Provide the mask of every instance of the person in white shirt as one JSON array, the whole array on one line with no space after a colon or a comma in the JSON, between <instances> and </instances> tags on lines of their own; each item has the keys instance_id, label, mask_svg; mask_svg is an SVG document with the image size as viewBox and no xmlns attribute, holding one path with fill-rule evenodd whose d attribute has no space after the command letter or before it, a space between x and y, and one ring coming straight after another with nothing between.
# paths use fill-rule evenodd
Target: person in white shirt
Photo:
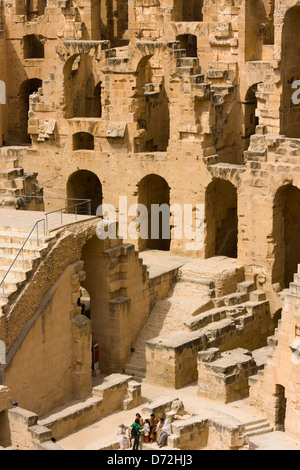
<instances>
[{"instance_id":1,"label":"person in white shirt","mask_svg":"<svg viewBox=\"0 0 300 470\"><path fill-rule=\"evenodd\" d=\"M159 438L157 442L158 447L162 447L166 444L168 436L171 435L172 431L171 430L171 424L169 419L164 420L163 418L160 418L160 422L158 423L157 430L160 429L161 429L161 433Z\"/></svg>"}]
</instances>

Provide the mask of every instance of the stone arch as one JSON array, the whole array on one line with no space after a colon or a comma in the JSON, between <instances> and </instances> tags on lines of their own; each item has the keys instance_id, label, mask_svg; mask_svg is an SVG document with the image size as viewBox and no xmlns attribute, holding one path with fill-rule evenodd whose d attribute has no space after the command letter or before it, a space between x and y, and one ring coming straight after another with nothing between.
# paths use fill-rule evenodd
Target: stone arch
<instances>
[{"instance_id":1,"label":"stone arch","mask_svg":"<svg viewBox=\"0 0 300 470\"><path fill-rule=\"evenodd\" d=\"M137 67L136 80L136 98L138 102L136 117L140 129L144 129L144 136L143 134L144 144L136 150L138 151L166 151L168 146L170 134L170 126L169 103L162 70L156 68L151 61L152 56L145 56L140 61Z\"/></svg>"},{"instance_id":2,"label":"stone arch","mask_svg":"<svg viewBox=\"0 0 300 470\"><path fill-rule=\"evenodd\" d=\"M299 242L300 230L300 189L292 184L285 184L278 189L274 197L273 210L273 226L272 235L274 247L274 260L272 274L272 283L280 283L282 288L289 286L289 283L293 281L293 277L297 270L297 266L300 261L300 246Z\"/></svg>"},{"instance_id":3,"label":"stone arch","mask_svg":"<svg viewBox=\"0 0 300 470\"><path fill-rule=\"evenodd\" d=\"M238 248L238 219L237 210L238 206L237 191L236 187L230 182L216 177L206 188L205 199L205 224L206 228L205 239L205 256L208 257L221 255L230 257L237 258Z\"/></svg>"},{"instance_id":4,"label":"stone arch","mask_svg":"<svg viewBox=\"0 0 300 470\"><path fill-rule=\"evenodd\" d=\"M95 215L98 207L102 202L103 197L102 194L102 185L99 179L96 174L88 170L83 169L75 172L70 175L67 182L67 198L74 199L91 199L91 214ZM86 214L87 205L82 205L84 213ZM69 204L73 205L71 200ZM76 212L79 213L79 207ZM74 208L73 208L71 212L74 212Z\"/></svg>"},{"instance_id":5,"label":"stone arch","mask_svg":"<svg viewBox=\"0 0 300 470\"><path fill-rule=\"evenodd\" d=\"M64 108L65 118L84 117L101 117L99 116L94 116L96 108L98 110L98 114L103 111L99 109L99 103L97 107L95 93L98 83L102 81L99 76L97 62L93 56L89 54L75 54L68 59L64 66L63 72L64 80L64 99L65 103ZM100 92L102 91L102 87L100 85Z\"/></svg>"},{"instance_id":6,"label":"stone arch","mask_svg":"<svg viewBox=\"0 0 300 470\"><path fill-rule=\"evenodd\" d=\"M94 136L91 134L87 132L78 132L74 134L73 133L72 139L73 147L73 151L80 150L94 150Z\"/></svg>"},{"instance_id":7,"label":"stone arch","mask_svg":"<svg viewBox=\"0 0 300 470\"><path fill-rule=\"evenodd\" d=\"M143 205L147 208L148 216L148 239L146 240L139 239L138 246L139 251L147 249L153 249L166 251L170 250L171 235L170 220L170 189L166 180L162 177L156 174L149 174L143 178L138 184L138 203ZM151 210L151 205L165 205L163 212L159 213L159 218L155 219L154 216L154 209ZM164 238L163 228L168 227L168 238ZM150 235L154 230L156 226L156 233L157 239Z\"/></svg>"},{"instance_id":8,"label":"stone arch","mask_svg":"<svg viewBox=\"0 0 300 470\"><path fill-rule=\"evenodd\" d=\"M256 128L259 124L259 119L256 115L256 111L258 104L256 96L257 89L258 83L255 83L249 87L245 96L245 101L243 102L244 106L244 133L245 145L244 147L246 151L249 148L251 136L255 134Z\"/></svg>"},{"instance_id":9,"label":"stone arch","mask_svg":"<svg viewBox=\"0 0 300 470\"><path fill-rule=\"evenodd\" d=\"M282 43L281 62L282 93L280 133L287 137L298 138L300 137L300 105L293 100L293 95L297 90L293 88L293 84L298 81L300 81L300 30L299 26L300 22L300 5L296 5L287 11L284 18L281 43ZM295 88L300 89L299 85Z\"/></svg>"},{"instance_id":10,"label":"stone arch","mask_svg":"<svg viewBox=\"0 0 300 470\"><path fill-rule=\"evenodd\" d=\"M36 78L32 78L24 81L21 85L19 89L18 98L18 122L16 125L15 137L9 140L15 141L14 140L20 143L31 143L30 135L28 133L28 123L29 101L29 96L34 93L37 93L39 88L42 86L42 80Z\"/></svg>"}]
</instances>

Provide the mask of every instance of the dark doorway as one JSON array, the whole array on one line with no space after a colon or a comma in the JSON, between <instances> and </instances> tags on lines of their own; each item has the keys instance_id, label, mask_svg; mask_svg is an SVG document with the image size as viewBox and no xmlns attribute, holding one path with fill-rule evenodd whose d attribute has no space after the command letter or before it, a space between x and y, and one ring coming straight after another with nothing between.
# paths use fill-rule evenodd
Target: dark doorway
<instances>
[{"instance_id":1,"label":"dark doorway","mask_svg":"<svg viewBox=\"0 0 300 470\"><path fill-rule=\"evenodd\" d=\"M139 240L139 250L148 249L162 250L166 251L170 250L170 220L169 197L170 189L165 179L155 174L151 174L143 178L138 185L138 203L146 206L148 214L148 240ZM153 206L151 205L157 205L162 206L163 212L160 212L156 218ZM168 234L168 238L166 238L162 227L167 227ZM151 236L156 229L157 238Z\"/></svg>"},{"instance_id":2,"label":"dark doorway","mask_svg":"<svg viewBox=\"0 0 300 470\"><path fill-rule=\"evenodd\" d=\"M300 189L292 185L285 185L278 190L274 199L273 216L274 217L273 224L274 254L275 256L273 270L273 282L279 282L282 287L289 288L289 283L293 281L294 275L297 271L300 260L300 246L299 242L300 226Z\"/></svg>"},{"instance_id":3,"label":"dark doorway","mask_svg":"<svg viewBox=\"0 0 300 470\"><path fill-rule=\"evenodd\" d=\"M98 177L93 173L87 170L79 170L71 175L68 180L67 185L67 198L86 199L91 199L91 214L96 216L96 212L99 205L102 204L102 186L100 181ZM81 213L88 213L87 212L87 205L83 204ZM74 212L74 210L70 210L70 212ZM69 205L72 203L70 200ZM77 209L77 212L80 213Z\"/></svg>"},{"instance_id":4,"label":"dark doorway","mask_svg":"<svg viewBox=\"0 0 300 470\"><path fill-rule=\"evenodd\" d=\"M29 96L34 93L37 93L39 88L42 86L42 80L38 79L29 79L22 83L19 90L18 101L19 99L19 122L17 127L18 129L18 139L19 143L31 143L30 135L28 133L28 123L29 101Z\"/></svg>"},{"instance_id":5,"label":"dark doorway","mask_svg":"<svg viewBox=\"0 0 300 470\"><path fill-rule=\"evenodd\" d=\"M206 191L206 202L205 206L206 216L206 257L223 255L234 258L237 258L238 232L237 199L237 191L234 185L228 181L216 179L211 182Z\"/></svg>"},{"instance_id":6,"label":"dark doorway","mask_svg":"<svg viewBox=\"0 0 300 470\"><path fill-rule=\"evenodd\" d=\"M79 150L94 150L94 137L92 134L85 132L78 132L80 133L75 133L73 136L73 149L74 151Z\"/></svg>"},{"instance_id":7,"label":"dark doorway","mask_svg":"<svg viewBox=\"0 0 300 470\"><path fill-rule=\"evenodd\" d=\"M285 388L281 385L276 385L276 389L275 393L276 397L276 404L275 429L283 432L285 429L286 409L286 405Z\"/></svg>"},{"instance_id":8,"label":"dark doorway","mask_svg":"<svg viewBox=\"0 0 300 470\"><path fill-rule=\"evenodd\" d=\"M183 35L178 35L176 39L181 42L180 43L180 48L186 50L186 56L189 57L197 57L197 36L189 34L185 34Z\"/></svg>"},{"instance_id":9,"label":"dark doorway","mask_svg":"<svg viewBox=\"0 0 300 470\"><path fill-rule=\"evenodd\" d=\"M24 44L24 59L35 58L44 58L44 45L41 41L36 35L32 34L33 35L28 35L23 38Z\"/></svg>"}]
</instances>

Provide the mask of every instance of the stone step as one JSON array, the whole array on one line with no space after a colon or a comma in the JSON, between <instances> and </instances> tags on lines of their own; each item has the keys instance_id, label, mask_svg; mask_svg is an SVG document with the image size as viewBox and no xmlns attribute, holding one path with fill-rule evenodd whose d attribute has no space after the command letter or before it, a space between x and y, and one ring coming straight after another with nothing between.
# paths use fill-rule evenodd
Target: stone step
<instances>
[{"instance_id":1,"label":"stone step","mask_svg":"<svg viewBox=\"0 0 300 470\"><path fill-rule=\"evenodd\" d=\"M20 244L20 248L22 247L21 246L26 240L29 234L28 233L13 231L5 231L1 230L0 233L0 246L3 246L3 243L8 244ZM45 243L45 238L41 236L39 236L39 245L37 243L37 237L36 233L33 233L27 241L27 244L31 246L35 246L37 247L41 245Z\"/></svg>"},{"instance_id":2,"label":"stone step","mask_svg":"<svg viewBox=\"0 0 300 470\"><path fill-rule=\"evenodd\" d=\"M231 306L239 304L246 302L249 298L249 296L247 292L234 292L236 293L229 294L225 296L219 298L213 299L214 303L215 303L216 307L227 306Z\"/></svg>"},{"instance_id":3,"label":"stone step","mask_svg":"<svg viewBox=\"0 0 300 470\"><path fill-rule=\"evenodd\" d=\"M199 67L199 59L197 58L186 57L176 58L176 66L180 68L183 67Z\"/></svg>"},{"instance_id":4,"label":"stone step","mask_svg":"<svg viewBox=\"0 0 300 470\"><path fill-rule=\"evenodd\" d=\"M255 291L250 292L249 300L255 302L260 302L266 300L266 293L263 291L257 290L253 290Z\"/></svg>"},{"instance_id":5,"label":"stone step","mask_svg":"<svg viewBox=\"0 0 300 470\"><path fill-rule=\"evenodd\" d=\"M11 207L15 208L16 206L16 198L12 196L13 197L2 197L2 199L0 194L0 206L3 207ZM6 194L6 189L5 192Z\"/></svg>"},{"instance_id":6,"label":"stone step","mask_svg":"<svg viewBox=\"0 0 300 470\"><path fill-rule=\"evenodd\" d=\"M249 293L255 289L255 283L253 282L247 281L243 281L245 282L237 283L237 287L238 291L243 292Z\"/></svg>"},{"instance_id":7,"label":"stone step","mask_svg":"<svg viewBox=\"0 0 300 470\"><path fill-rule=\"evenodd\" d=\"M186 49L174 49L173 54L173 56L175 59L182 58L186 57Z\"/></svg>"},{"instance_id":8,"label":"stone step","mask_svg":"<svg viewBox=\"0 0 300 470\"><path fill-rule=\"evenodd\" d=\"M10 254L1 254L0 252L0 267L7 270L11 265L14 261L14 266L17 267L23 268L27 270L32 268L33 261L33 257L28 256L20 254L18 258L16 260L16 255ZM37 254L39 255L34 258L39 258L41 254Z\"/></svg>"},{"instance_id":9,"label":"stone step","mask_svg":"<svg viewBox=\"0 0 300 470\"><path fill-rule=\"evenodd\" d=\"M249 386L255 386L259 380L259 376L257 375L252 375L254 376L250 376L248 379L248 382Z\"/></svg>"},{"instance_id":10,"label":"stone step","mask_svg":"<svg viewBox=\"0 0 300 470\"><path fill-rule=\"evenodd\" d=\"M224 96L232 94L234 91L234 86L228 85L211 85L211 87L210 88L213 93L217 95L221 95Z\"/></svg>"},{"instance_id":11,"label":"stone step","mask_svg":"<svg viewBox=\"0 0 300 470\"><path fill-rule=\"evenodd\" d=\"M12 284L6 285L6 282L5 285L0 285L0 298L2 302L2 306L6 304L7 301L9 296L17 290L17 286L16 284L10 285Z\"/></svg>"},{"instance_id":12,"label":"stone step","mask_svg":"<svg viewBox=\"0 0 300 470\"><path fill-rule=\"evenodd\" d=\"M192 318L185 321L184 324L188 329L192 331L200 329L207 326L212 323L219 321L226 318L226 310L223 308L215 309L213 309L208 311L192 317Z\"/></svg>"},{"instance_id":13,"label":"stone step","mask_svg":"<svg viewBox=\"0 0 300 470\"><path fill-rule=\"evenodd\" d=\"M271 336L267 338L267 344L273 348L276 348L278 344L278 339L276 339L275 335L273 336Z\"/></svg>"},{"instance_id":14,"label":"stone step","mask_svg":"<svg viewBox=\"0 0 300 470\"><path fill-rule=\"evenodd\" d=\"M195 85L202 83L200 84L204 83L204 74L198 73L200 74L191 75L190 80L192 84L197 84Z\"/></svg>"},{"instance_id":15,"label":"stone step","mask_svg":"<svg viewBox=\"0 0 300 470\"><path fill-rule=\"evenodd\" d=\"M274 428L269 425L265 425L267 426L264 426L260 429L258 429L250 431L246 431L244 435L250 438L251 437L252 437L265 434L270 433L274 431Z\"/></svg>"},{"instance_id":16,"label":"stone step","mask_svg":"<svg viewBox=\"0 0 300 470\"><path fill-rule=\"evenodd\" d=\"M26 279L26 273L28 269L27 270L22 267L18 267L14 265L10 269L8 278L10 283L16 283L22 281ZM8 270L10 266L6 267L1 266L0 269L0 280L2 280L8 271Z\"/></svg>"},{"instance_id":17,"label":"stone step","mask_svg":"<svg viewBox=\"0 0 300 470\"><path fill-rule=\"evenodd\" d=\"M227 79L228 75L228 69L208 69L207 71L206 78L210 80L214 80Z\"/></svg>"},{"instance_id":18,"label":"stone step","mask_svg":"<svg viewBox=\"0 0 300 470\"><path fill-rule=\"evenodd\" d=\"M24 187L20 188L16 186L15 181L16 180L3 180L1 181L0 182L0 194L1 200L5 203L5 198L9 198L12 196L22 196L24 193ZM16 200L16 204L17 202L17 198Z\"/></svg>"},{"instance_id":19,"label":"stone step","mask_svg":"<svg viewBox=\"0 0 300 470\"><path fill-rule=\"evenodd\" d=\"M20 167L19 162L20 161L16 158L6 158L4 164L6 169L10 169L15 168L13 169Z\"/></svg>"},{"instance_id":20,"label":"stone step","mask_svg":"<svg viewBox=\"0 0 300 470\"><path fill-rule=\"evenodd\" d=\"M156 95L160 93L161 89L161 84L157 83L147 83L149 84L145 84L144 91L145 89L144 94L145 96Z\"/></svg>"},{"instance_id":21,"label":"stone step","mask_svg":"<svg viewBox=\"0 0 300 470\"><path fill-rule=\"evenodd\" d=\"M14 257L17 255L21 248L22 244L18 243L3 243L0 239L0 256L2 256L2 254L9 254L14 255ZM47 247L47 244L42 244L37 247L38 246L29 245L25 245L23 249L24 253L24 255L35 258L40 256L40 252Z\"/></svg>"},{"instance_id":22,"label":"stone step","mask_svg":"<svg viewBox=\"0 0 300 470\"><path fill-rule=\"evenodd\" d=\"M4 179L11 180L17 177L23 176L24 172L23 168L22 167L19 167L15 168L7 168L1 171L0 176L0 177Z\"/></svg>"},{"instance_id":23,"label":"stone step","mask_svg":"<svg viewBox=\"0 0 300 470\"><path fill-rule=\"evenodd\" d=\"M126 365L124 372L127 375L133 376L135 380L138 379L142 379L146 377L146 368L140 367L130 363L131 364Z\"/></svg>"},{"instance_id":24,"label":"stone step","mask_svg":"<svg viewBox=\"0 0 300 470\"><path fill-rule=\"evenodd\" d=\"M180 292L180 291L189 289L190 290L194 290L197 292L202 292L207 293L211 296L214 295L215 290L214 289L215 286L213 281L205 280L207 279L202 279L186 275L182 275L184 276L181 276L179 281L176 286L176 292Z\"/></svg>"}]
</instances>

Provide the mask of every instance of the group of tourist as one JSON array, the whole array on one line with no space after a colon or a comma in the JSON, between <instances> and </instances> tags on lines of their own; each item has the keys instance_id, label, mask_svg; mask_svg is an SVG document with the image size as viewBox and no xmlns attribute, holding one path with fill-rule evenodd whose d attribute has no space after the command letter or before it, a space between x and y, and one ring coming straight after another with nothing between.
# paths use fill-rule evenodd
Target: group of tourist
<instances>
[{"instance_id":1,"label":"group of tourist","mask_svg":"<svg viewBox=\"0 0 300 470\"><path fill-rule=\"evenodd\" d=\"M162 447L166 445L168 436L171 434L171 424L169 419L165 419L162 417L158 420L152 412L149 419L144 420L138 412L134 422L131 426L126 426L124 423L120 423L117 429L117 438L121 451L132 446L132 450L138 450L141 440L140 440L143 435L144 442L151 444L156 441L158 447Z\"/></svg>"}]
</instances>

